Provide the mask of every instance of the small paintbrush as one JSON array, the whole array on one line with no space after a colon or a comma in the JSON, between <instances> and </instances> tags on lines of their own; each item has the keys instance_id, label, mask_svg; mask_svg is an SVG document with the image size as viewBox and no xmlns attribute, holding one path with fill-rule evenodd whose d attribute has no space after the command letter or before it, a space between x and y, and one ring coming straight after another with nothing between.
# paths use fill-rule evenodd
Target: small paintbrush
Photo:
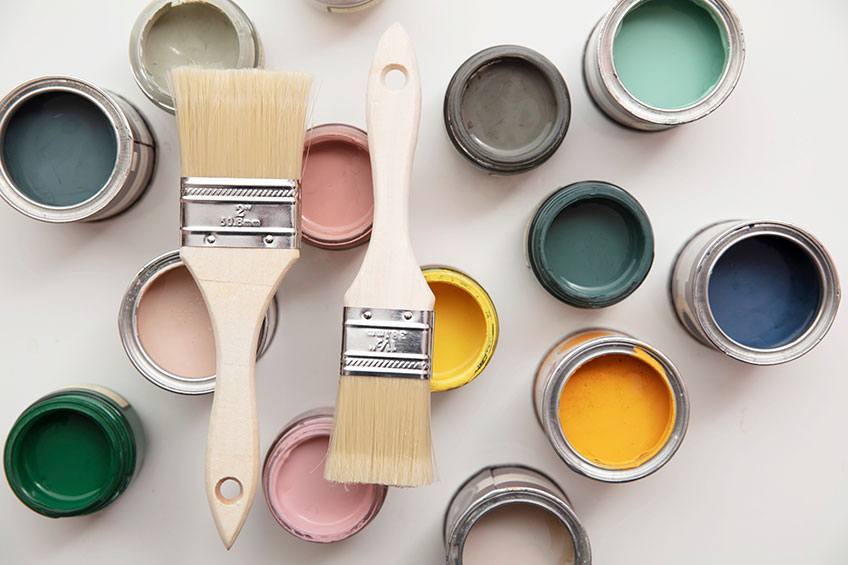
<instances>
[{"instance_id":1,"label":"small paintbrush","mask_svg":"<svg viewBox=\"0 0 848 565\"><path fill-rule=\"evenodd\" d=\"M366 118L372 167L375 206L373 229L369 246L358 274L345 295L344 324L341 374L332 435L325 468L325 477L329 480L348 483L372 483L409 487L430 484L433 478L430 414L430 391L433 309L435 300L416 261L409 236L409 192L413 159L420 121L421 91L417 61L409 38L403 27L396 23L391 26L380 39L368 78ZM397 70L406 77L403 86L394 89L386 83L387 74Z\"/></svg>"},{"instance_id":2,"label":"small paintbrush","mask_svg":"<svg viewBox=\"0 0 848 565\"><path fill-rule=\"evenodd\" d=\"M254 375L258 335L264 315L282 279L300 254L300 177L310 85L309 75L255 70L209 70L189 67L175 70L172 77L181 154L181 256L201 290L214 330L217 354L216 385L210 420L206 456L206 491L215 524L225 546L229 549L242 528L253 501L259 477L259 440Z\"/></svg>"}]
</instances>

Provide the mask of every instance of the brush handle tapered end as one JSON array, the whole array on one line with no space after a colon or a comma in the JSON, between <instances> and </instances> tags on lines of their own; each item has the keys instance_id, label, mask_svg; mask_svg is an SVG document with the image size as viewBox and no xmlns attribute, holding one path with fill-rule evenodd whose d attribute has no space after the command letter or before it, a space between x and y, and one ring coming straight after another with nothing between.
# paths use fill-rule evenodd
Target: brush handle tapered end
<instances>
[{"instance_id":1,"label":"brush handle tapered end","mask_svg":"<svg viewBox=\"0 0 848 565\"><path fill-rule=\"evenodd\" d=\"M372 169L375 205L374 222L370 243L360 271L345 296L345 305L392 309L403 308L431 310L435 300L422 275L413 251L409 234L409 195L414 154L417 142L421 111L421 85L417 59L407 31L396 22L381 37L369 72L366 100L366 118ZM396 82L389 75L394 72L399 75Z\"/></svg>"},{"instance_id":2,"label":"brush handle tapered end","mask_svg":"<svg viewBox=\"0 0 848 565\"><path fill-rule=\"evenodd\" d=\"M298 249L251 249L183 247L180 254L196 281L206 303L215 334L217 359L216 386L210 420L206 456L206 490L212 516L224 545L229 549L240 532L252 505L259 481L259 438L254 375L258 336L266 310L284 275L299 256Z\"/></svg>"}]
</instances>

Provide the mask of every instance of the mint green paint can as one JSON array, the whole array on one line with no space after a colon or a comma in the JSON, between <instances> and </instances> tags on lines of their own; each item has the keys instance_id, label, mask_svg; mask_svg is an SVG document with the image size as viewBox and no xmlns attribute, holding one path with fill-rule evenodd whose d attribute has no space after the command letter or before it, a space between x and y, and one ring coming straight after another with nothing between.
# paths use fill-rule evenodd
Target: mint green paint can
<instances>
[{"instance_id":1,"label":"mint green paint can","mask_svg":"<svg viewBox=\"0 0 848 565\"><path fill-rule=\"evenodd\" d=\"M528 223L525 239L525 249L528 264L542 287L559 300L573 306L584 308L598 308L613 305L633 293L645 279L653 262L654 250L653 232L646 212L634 197L622 189L609 183L597 181L584 181L569 185L554 192L539 205Z\"/></svg>"},{"instance_id":2,"label":"mint green paint can","mask_svg":"<svg viewBox=\"0 0 848 565\"><path fill-rule=\"evenodd\" d=\"M643 130L659 130L700 119L712 112L726 100L739 80L745 56L744 36L738 19L725 0L619 0L600 22L589 37L584 60L584 74L590 94L598 107L614 120L626 126Z\"/></svg>"}]
</instances>

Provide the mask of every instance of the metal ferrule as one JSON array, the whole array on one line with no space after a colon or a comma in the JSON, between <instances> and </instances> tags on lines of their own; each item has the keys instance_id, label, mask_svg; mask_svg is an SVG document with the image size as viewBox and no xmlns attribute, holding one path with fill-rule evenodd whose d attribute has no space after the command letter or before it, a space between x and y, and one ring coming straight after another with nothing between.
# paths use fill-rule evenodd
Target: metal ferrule
<instances>
[{"instance_id":1,"label":"metal ferrule","mask_svg":"<svg viewBox=\"0 0 848 565\"><path fill-rule=\"evenodd\" d=\"M403 310L345 307L341 368L341 375L358 376L376 376L394 378L430 379L432 374L432 358L434 313L430 310Z\"/></svg>"},{"instance_id":2,"label":"metal ferrule","mask_svg":"<svg viewBox=\"0 0 848 565\"><path fill-rule=\"evenodd\" d=\"M183 177L181 181L181 224L182 246L203 247L300 249L300 181L293 179L266 179Z\"/></svg>"},{"instance_id":3,"label":"metal ferrule","mask_svg":"<svg viewBox=\"0 0 848 565\"><path fill-rule=\"evenodd\" d=\"M443 529L447 565L460 565L465 541L476 522L488 512L507 504L529 504L549 512L563 524L571 538L574 550L573 565L588 565L592 562L590 545L587 532L572 508L569 499L554 481L537 470L520 465L509 464L486 467L473 475L455 493L446 511Z\"/></svg>"},{"instance_id":4,"label":"metal ferrule","mask_svg":"<svg viewBox=\"0 0 848 565\"><path fill-rule=\"evenodd\" d=\"M588 91L596 105L610 118L627 127L647 131L660 130L698 120L713 112L724 102L734 89L741 75L745 54L744 36L738 16L724 0L693 0L711 15L720 31L727 55L723 74L713 88L701 99L686 107L671 109L657 108L644 103L633 96L622 83L615 68L613 56L614 40L626 15L647 0L617 0L615 4L598 23L589 37L584 53L584 76Z\"/></svg>"},{"instance_id":5,"label":"metal ferrule","mask_svg":"<svg viewBox=\"0 0 848 565\"><path fill-rule=\"evenodd\" d=\"M534 379L533 398L537 418L555 452L573 471L593 479L606 482L628 482L642 478L658 470L670 460L680 447L687 431L689 418L689 403L687 390L678 370L668 358L650 345L617 331L601 328L593 328L576 332L565 337L552 348L541 362ZM636 350L643 352L661 367L670 388L675 408L674 422L669 436L662 448L649 459L634 467L628 468L611 468L602 466L586 458L571 446L564 433L559 415L560 399L567 380L583 365L592 360L607 355L633 355Z\"/></svg>"},{"instance_id":6,"label":"metal ferrule","mask_svg":"<svg viewBox=\"0 0 848 565\"><path fill-rule=\"evenodd\" d=\"M690 238L677 255L671 274L669 285L671 301L680 322L693 337L703 344L716 349L735 359L754 365L772 365L791 361L809 352L825 337L835 319L841 296L838 274L832 259L825 248L814 236L798 227L783 221L763 219L759 220L728 220L707 226ZM821 299L816 317L809 327L801 336L783 346L771 349L758 349L737 343L722 331L715 319L709 305L709 284L715 264L727 249L745 238L765 235L778 236L790 240L805 252L818 271L821 290Z\"/></svg>"}]
</instances>

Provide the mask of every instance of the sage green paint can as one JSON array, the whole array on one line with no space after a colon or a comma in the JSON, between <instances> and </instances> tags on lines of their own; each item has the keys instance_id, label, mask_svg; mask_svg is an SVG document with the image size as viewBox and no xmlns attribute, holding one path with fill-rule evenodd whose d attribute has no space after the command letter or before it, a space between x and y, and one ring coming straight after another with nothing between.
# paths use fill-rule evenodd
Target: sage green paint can
<instances>
[{"instance_id":1,"label":"sage green paint can","mask_svg":"<svg viewBox=\"0 0 848 565\"><path fill-rule=\"evenodd\" d=\"M542 287L559 300L573 306L584 308L606 307L621 301L635 291L647 276L653 261L654 243L652 228L646 212L634 197L615 185L598 181L583 181L561 188L546 198L538 207L528 223L525 241L528 264Z\"/></svg>"},{"instance_id":2,"label":"sage green paint can","mask_svg":"<svg viewBox=\"0 0 848 565\"><path fill-rule=\"evenodd\" d=\"M94 385L79 385L46 395L31 405L20 415L9 432L4 449L4 463L6 478L15 495L33 511L51 518L68 517L93 513L107 507L124 492L137 474L143 459L145 441L141 422L129 403L114 391Z\"/></svg>"},{"instance_id":3,"label":"sage green paint can","mask_svg":"<svg viewBox=\"0 0 848 565\"><path fill-rule=\"evenodd\" d=\"M660 130L701 119L716 110L730 95L740 78L745 56L744 36L739 19L725 0L618 0L597 25L589 36L584 56L584 75L589 92L594 102L607 116L625 126L646 131Z\"/></svg>"}]
</instances>

